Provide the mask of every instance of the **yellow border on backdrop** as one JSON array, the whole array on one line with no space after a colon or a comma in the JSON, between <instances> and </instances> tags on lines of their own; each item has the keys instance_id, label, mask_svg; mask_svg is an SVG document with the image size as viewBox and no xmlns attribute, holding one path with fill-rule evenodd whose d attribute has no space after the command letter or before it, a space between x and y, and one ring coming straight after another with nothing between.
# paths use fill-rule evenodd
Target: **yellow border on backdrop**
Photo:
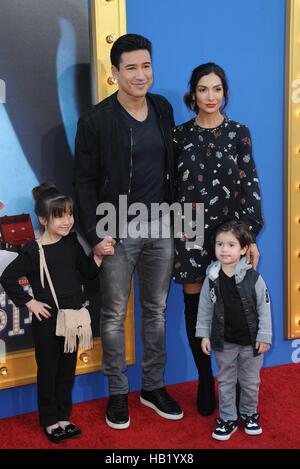
<instances>
[{"instance_id":1,"label":"yellow border on backdrop","mask_svg":"<svg viewBox=\"0 0 300 469\"><path fill-rule=\"evenodd\" d=\"M91 5L91 25L90 29L92 48L92 58L94 97L96 103L117 90L115 84L110 85L107 80L110 76L110 59L109 54L112 41L122 34L126 33L126 0L92 0ZM34 354L34 349L27 349L20 352L14 352L7 354L5 362L0 362L0 389L23 385L36 382L36 366ZM97 337L94 342L94 346L93 350L84 352L78 351L77 365L76 370L77 375L96 371L101 368L102 354L101 340ZM134 314L134 305L133 282L128 304L125 325L125 338L126 360L127 364L133 364L135 360Z\"/></svg>"},{"instance_id":2,"label":"yellow border on backdrop","mask_svg":"<svg viewBox=\"0 0 300 469\"><path fill-rule=\"evenodd\" d=\"M300 0L287 0L286 33L286 89L285 112L285 333L286 337L290 339L300 337Z\"/></svg>"},{"instance_id":3,"label":"yellow border on backdrop","mask_svg":"<svg viewBox=\"0 0 300 469\"><path fill-rule=\"evenodd\" d=\"M91 30L92 36L91 40L92 48L92 63L94 80L93 93L94 102L96 103L102 100L117 90L116 84L112 81L111 73L110 52L111 46L116 38L126 33L126 0L92 0L91 5Z\"/></svg>"}]
</instances>

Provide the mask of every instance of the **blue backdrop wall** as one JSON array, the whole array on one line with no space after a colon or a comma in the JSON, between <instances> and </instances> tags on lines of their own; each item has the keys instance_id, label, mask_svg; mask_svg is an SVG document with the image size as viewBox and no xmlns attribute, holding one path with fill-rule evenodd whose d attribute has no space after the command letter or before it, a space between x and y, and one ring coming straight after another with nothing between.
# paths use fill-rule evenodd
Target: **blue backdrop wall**
<instances>
[{"instance_id":1,"label":"blue backdrop wall","mask_svg":"<svg viewBox=\"0 0 300 469\"><path fill-rule=\"evenodd\" d=\"M192 69L200 63L214 61L226 69L230 86L229 116L249 126L252 134L254 154L261 181L263 208L266 223L258 241L261 254L260 270L270 289L273 308L274 341L271 349L265 358L265 366L273 366L300 360L298 341L284 340L283 277L283 175L284 161L283 143L284 127L284 57L285 35L285 0L254 0L250 2L235 0L209 2L202 0L192 0L176 3L172 0L127 0L127 31L143 34L152 40L154 49L153 57L155 81L152 91L165 95L174 107L176 124L187 120L190 116L182 101ZM58 83L61 118L64 125L65 142L72 154L76 119L79 112L74 83L74 65L86 61L87 52L80 47L77 34L83 35L88 43L87 18L87 0L76 0L76 24L71 27L63 12L57 14L57 21L61 29L57 66L61 71ZM172 283L169 297L167 313L167 353L166 384L197 379L196 373L185 335L181 287ZM5 108L0 106L0 123L1 167L9 154L24 166L23 190L27 197L31 188L39 178L38 172L23 159L22 152L8 119ZM0 391L0 417L36 410L36 385L27 386ZM75 378L74 402L107 396L107 383L100 371ZM132 390L140 389L140 368L142 351L140 337L140 309L137 296L135 302L136 364L127 368ZM15 176L7 163L5 171L0 173L0 199L12 200L10 180ZM22 191L14 203L20 211L30 209L28 199L22 200ZM44 12L41 6L40 16Z\"/></svg>"}]
</instances>

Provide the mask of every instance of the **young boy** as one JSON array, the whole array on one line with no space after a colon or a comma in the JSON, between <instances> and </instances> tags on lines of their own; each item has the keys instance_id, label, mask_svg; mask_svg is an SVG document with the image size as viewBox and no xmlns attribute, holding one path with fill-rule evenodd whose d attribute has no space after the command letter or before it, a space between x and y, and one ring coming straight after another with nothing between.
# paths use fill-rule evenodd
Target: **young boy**
<instances>
[{"instance_id":1,"label":"young boy","mask_svg":"<svg viewBox=\"0 0 300 469\"><path fill-rule=\"evenodd\" d=\"M235 220L221 225L215 232L215 253L217 260L208 267L207 275L202 288L200 297L196 329L196 336L202 338L201 346L204 353L209 356L213 347L218 367L219 401L220 417L217 421L217 427L212 434L213 438L219 440L228 440L237 429L236 388L237 380L241 386L239 413L246 433L250 435L257 435L262 433L257 410L261 366L263 361L263 353L269 350L272 334L270 303L269 295L264 280L246 261L245 256L248 246L253 242L247 226Z\"/></svg>"}]
</instances>

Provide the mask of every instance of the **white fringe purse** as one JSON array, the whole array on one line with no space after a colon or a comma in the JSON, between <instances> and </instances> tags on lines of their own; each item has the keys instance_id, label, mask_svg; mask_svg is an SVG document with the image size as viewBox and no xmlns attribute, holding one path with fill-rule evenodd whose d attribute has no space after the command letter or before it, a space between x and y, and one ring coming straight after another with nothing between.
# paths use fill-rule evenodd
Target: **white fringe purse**
<instances>
[{"instance_id":1,"label":"white fringe purse","mask_svg":"<svg viewBox=\"0 0 300 469\"><path fill-rule=\"evenodd\" d=\"M42 245L38 240L37 242L39 247L40 267L40 278L43 289L44 287L44 272L45 272L52 295L58 310L57 316L56 335L65 337L64 348L64 353L73 353L76 349L77 336L79 340L79 347L83 350L91 349L93 346L93 340L90 315L88 310L84 307L77 310L75 309L60 309L57 298L50 275L48 270L44 252Z\"/></svg>"}]
</instances>

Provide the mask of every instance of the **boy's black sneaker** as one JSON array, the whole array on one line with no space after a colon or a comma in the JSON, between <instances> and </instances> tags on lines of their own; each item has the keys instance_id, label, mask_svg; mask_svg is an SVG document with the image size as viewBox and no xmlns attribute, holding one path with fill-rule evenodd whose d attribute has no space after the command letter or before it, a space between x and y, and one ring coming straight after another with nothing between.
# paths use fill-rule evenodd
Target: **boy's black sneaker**
<instances>
[{"instance_id":1,"label":"boy's black sneaker","mask_svg":"<svg viewBox=\"0 0 300 469\"><path fill-rule=\"evenodd\" d=\"M236 421L224 421L223 419L220 418L216 419L217 427L212 434L212 438L223 441L228 440L231 436L237 429L238 428L237 423Z\"/></svg>"},{"instance_id":2,"label":"boy's black sneaker","mask_svg":"<svg viewBox=\"0 0 300 469\"><path fill-rule=\"evenodd\" d=\"M106 422L109 427L115 429L119 429L119 430L128 428L130 424L130 418L128 414L128 394L121 394L119 395L113 395L109 397L108 404L106 412Z\"/></svg>"},{"instance_id":3,"label":"boy's black sneaker","mask_svg":"<svg viewBox=\"0 0 300 469\"><path fill-rule=\"evenodd\" d=\"M178 404L167 392L164 387L149 391L145 390L141 390L140 401L143 404L155 410L161 417L172 420L180 420L183 416L183 412Z\"/></svg>"},{"instance_id":4,"label":"boy's black sneaker","mask_svg":"<svg viewBox=\"0 0 300 469\"><path fill-rule=\"evenodd\" d=\"M48 439L50 441L53 443L59 443L65 440L66 438L66 434L63 428L59 427L52 429L51 433L47 431L45 427L44 430L44 432Z\"/></svg>"},{"instance_id":5,"label":"boy's black sneaker","mask_svg":"<svg viewBox=\"0 0 300 469\"><path fill-rule=\"evenodd\" d=\"M243 424L245 433L251 435L258 435L262 433L262 429L259 423L259 419L260 415L259 413L256 413L251 415L241 414L240 417Z\"/></svg>"},{"instance_id":6,"label":"boy's black sneaker","mask_svg":"<svg viewBox=\"0 0 300 469\"><path fill-rule=\"evenodd\" d=\"M66 433L66 438L77 438L81 435L81 431L80 428L75 425L71 423L64 427L65 435Z\"/></svg>"}]
</instances>

